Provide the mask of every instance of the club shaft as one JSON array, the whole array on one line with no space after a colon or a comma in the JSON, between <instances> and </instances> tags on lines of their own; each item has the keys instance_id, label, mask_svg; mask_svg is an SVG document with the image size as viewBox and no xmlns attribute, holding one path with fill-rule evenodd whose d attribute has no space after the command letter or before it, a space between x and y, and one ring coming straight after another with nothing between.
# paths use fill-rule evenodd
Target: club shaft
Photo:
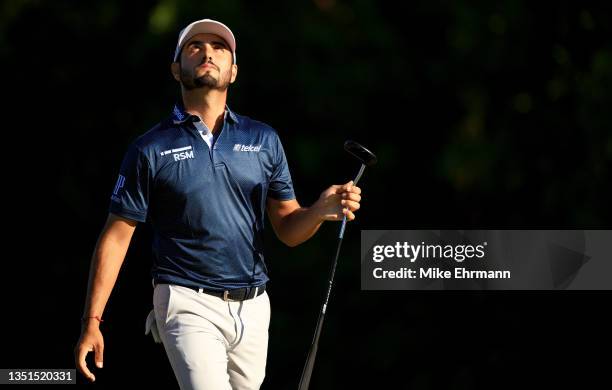
<instances>
[{"instance_id":1,"label":"club shaft","mask_svg":"<svg viewBox=\"0 0 612 390\"><path fill-rule=\"evenodd\" d=\"M338 237L338 241L335 256L330 273L327 292L325 299L320 311L314 336L302 374L299 386L299 390L308 390L310 381L314 366L320 336L325 316L327 306L331 292L336 268L342 242L342 238Z\"/></svg>"},{"instance_id":2,"label":"club shaft","mask_svg":"<svg viewBox=\"0 0 612 390\"><path fill-rule=\"evenodd\" d=\"M358 182L363 174L366 167L366 165L364 164L362 164L359 171L357 175L353 181L353 185L357 185Z\"/></svg>"},{"instance_id":3,"label":"club shaft","mask_svg":"<svg viewBox=\"0 0 612 390\"><path fill-rule=\"evenodd\" d=\"M344 233L347 221L346 214L343 218L338 238L334 260L331 267L326 297L320 311L313 339L302 374L299 385L299 390L308 390L314 366L320 336L332 288L340 251L343 240ZM362 164L357 175L353 181L353 185L357 185L367 165Z\"/></svg>"}]
</instances>

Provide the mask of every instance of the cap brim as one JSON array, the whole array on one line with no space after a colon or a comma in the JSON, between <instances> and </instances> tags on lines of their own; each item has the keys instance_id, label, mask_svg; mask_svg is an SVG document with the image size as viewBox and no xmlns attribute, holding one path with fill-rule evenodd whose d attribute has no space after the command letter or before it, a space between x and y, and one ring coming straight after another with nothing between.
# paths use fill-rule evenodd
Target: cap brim
<instances>
[{"instance_id":1,"label":"cap brim","mask_svg":"<svg viewBox=\"0 0 612 390\"><path fill-rule=\"evenodd\" d=\"M228 27L221 23L210 19L204 19L192 23L186 27L181 31L175 52L174 61L176 61L183 45L192 37L197 34L205 33L218 35L220 37L227 43L234 57L235 57L236 47L236 43L234 35Z\"/></svg>"}]
</instances>

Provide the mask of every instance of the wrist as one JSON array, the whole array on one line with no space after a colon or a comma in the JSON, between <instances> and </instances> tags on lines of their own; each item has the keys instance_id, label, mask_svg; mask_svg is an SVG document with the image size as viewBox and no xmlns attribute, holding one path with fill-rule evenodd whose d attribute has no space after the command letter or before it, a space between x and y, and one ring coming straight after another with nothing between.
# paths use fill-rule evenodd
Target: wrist
<instances>
[{"instance_id":1,"label":"wrist","mask_svg":"<svg viewBox=\"0 0 612 390\"><path fill-rule=\"evenodd\" d=\"M319 224L324 222L326 219L326 214L324 208L319 201L317 201L309 208L317 220Z\"/></svg>"},{"instance_id":2,"label":"wrist","mask_svg":"<svg viewBox=\"0 0 612 390\"><path fill-rule=\"evenodd\" d=\"M81 322L84 326L88 327L92 326L99 327L99 326L104 320L99 316L85 316L81 318Z\"/></svg>"}]
</instances>

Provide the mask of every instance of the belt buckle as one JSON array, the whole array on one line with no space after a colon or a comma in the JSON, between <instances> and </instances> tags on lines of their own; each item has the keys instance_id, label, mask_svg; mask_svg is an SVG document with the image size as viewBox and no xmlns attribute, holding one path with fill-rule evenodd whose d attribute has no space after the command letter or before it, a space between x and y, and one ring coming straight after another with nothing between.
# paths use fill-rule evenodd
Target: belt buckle
<instances>
[{"instance_id":1,"label":"belt buckle","mask_svg":"<svg viewBox=\"0 0 612 390\"><path fill-rule=\"evenodd\" d=\"M223 294L223 300L225 301L232 302L236 302L236 300L234 300L228 297L229 293L229 290L225 290Z\"/></svg>"}]
</instances>

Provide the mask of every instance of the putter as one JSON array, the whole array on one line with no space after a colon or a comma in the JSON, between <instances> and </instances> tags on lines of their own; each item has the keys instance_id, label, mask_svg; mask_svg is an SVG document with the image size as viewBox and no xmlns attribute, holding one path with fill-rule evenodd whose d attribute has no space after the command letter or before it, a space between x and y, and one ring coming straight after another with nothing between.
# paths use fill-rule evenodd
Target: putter
<instances>
[{"instance_id":1,"label":"putter","mask_svg":"<svg viewBox=\"0 0 612 390\"><path fill-rule=\"evenodd\" d=\"M338 238L336 251L334 260L332 264L325 300L321 308L318 319L314 336L301 377L299 385L299 390L308 390L310 381L312 374L322 327L332 287L340 250L346 225L347 220L346 215L343 218ZM361 166L357 175L353 181L353 185L357 185L366 167L374 165L377 161L376 156L366 148L355 141L347 140L344 144L344 149L355 157L361 162Z\"/></svg>"}]
</instances>

